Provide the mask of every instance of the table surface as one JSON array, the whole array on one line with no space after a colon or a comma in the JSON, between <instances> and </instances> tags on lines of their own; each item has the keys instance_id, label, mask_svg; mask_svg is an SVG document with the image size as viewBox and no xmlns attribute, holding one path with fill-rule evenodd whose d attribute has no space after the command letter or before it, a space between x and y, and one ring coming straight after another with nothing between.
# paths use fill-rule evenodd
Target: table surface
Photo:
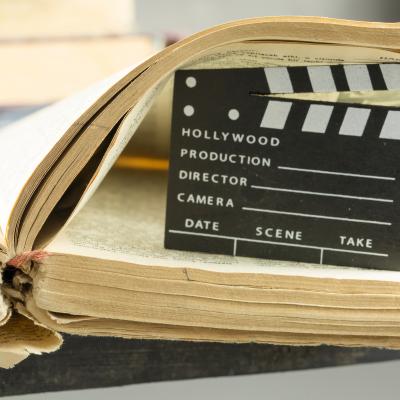
<instances>
[{"instance_id":1,"label":"table surface","mask_svg":"<svg viewBox=\"0 0 400 400\"><path fill-rule=\"evenodd\" d=\"M42 356L32 356L11 370L0 370L0 396L42 392L113 386L137 383L184 379L204 377L238 375L346 365L358 363L382 361L400 358L400 351L366 348L344 348L328 346L309 347L278 346L263 344L231 344L144 340L128 340L115 338L82 337L65 335L65 342L60 351ZM0 108L0 128L40 108L41 107Z\"/></svg>"},{"instance_id":2,"label":"table surface","mask_svg":"<svg viewBox=\"0 0 400 400\"><path fill-rule=\"evenodd\" d=\"M358 348L343 348L323 346L313 347L278 346L262 344L231 344L144 340L130 340L114 338L82 337L66 335L63 347L57 352L40 356L32 356L11 370L0 370L0 396L53 391L113 386L138 383L207 377L240 375L346 365L357 363L388 360L400 358L400 351Z\"/></svg>"}]
</instances>

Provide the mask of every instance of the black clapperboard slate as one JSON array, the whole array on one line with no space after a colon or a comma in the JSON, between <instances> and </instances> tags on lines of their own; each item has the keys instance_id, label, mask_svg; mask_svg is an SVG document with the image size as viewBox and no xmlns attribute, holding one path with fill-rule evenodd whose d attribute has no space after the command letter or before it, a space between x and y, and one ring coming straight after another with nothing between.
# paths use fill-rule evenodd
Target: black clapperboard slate
<instances>
[{"instance_id":1,"label":"black clapperboard slate","mask_svg":"<svg viewBox=\"0 0 400 400\"><path fill-rule=\"evenodd\" d=\"M180 70L175 75L165 238L165 247L171 249L322 264L400 270L400 108L286 99L279 97L279 93L322 92L400 89L400 64L395 64L258 68L252 69Z\"/></svg>"}]
</instances>

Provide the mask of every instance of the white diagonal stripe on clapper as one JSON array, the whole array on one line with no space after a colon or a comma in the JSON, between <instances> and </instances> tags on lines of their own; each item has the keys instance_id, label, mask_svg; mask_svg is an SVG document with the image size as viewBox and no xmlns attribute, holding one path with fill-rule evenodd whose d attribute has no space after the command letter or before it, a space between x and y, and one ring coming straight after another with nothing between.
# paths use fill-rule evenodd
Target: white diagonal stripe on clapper
<instances>
[{"instance_id":1,"label":"white diagonal stripe on clapper","mask_svg":"<svg viewBox=\"0 0 400 400\"><path fill-rule=\"evenodd\" d=\"M261 122L260 127L264 128L279 129L281 130L284 129L292 104L292 102L288 102L271 100L268 103Z\"/></svg>"},{"instance_id":2,"label":"white diagonal stripe on clapper","mask_svg":"<svg viewBox=\"0 0 400 400\"><path fill-rule=\"evenodd\" d=\"M379 137L383 139L393 139L400 140L400 111L394 111L390 110L387 114L385 120L385 121L382 127L381 132Z\"/></svg>"},{"instance_id":3,"label":"white diagonal stripe on clapper","mask_svg":"<svg viewBox=\"0 0 400 400\"><path fill-rule=\"evenodd\" d=\"M391 90L395 90L400 89L400 64L380 64L380 68L386 85L387 89Z\"/></svg>"},{"instance_id":4,"label":"white diagonal stripe on clapper","mask_svg":"<svg viewBox=\"0 0 400 400\"><path fill-rule=\"evenodd\" d=\"M366 108L347 107L347 109L339 131L339 135L353 136L357 136L359 137L363 135L371 110Z\"/></svg>"},{"instance_id":5,"label":"white diagonal stripe on clapper","mask_svg":"<svg viewBox=\"0 0 400 400\"><path fill-rule=\"evenodd\" d=\"M264 68L265 73L270 93L293 93L293 87L290 78L288 70L286 67L270 67L268 68Z\"/></svg>"},{"instance_id":6,"label":"white diagonal stripe on clapper","mask_svg":"<svg viewBox=\"0 0 400 400\"><path fill-rule=\"evenodd\" d=\"M302 127L302 131L308 132L319 133L325 133L327 127L333 111L334 107L329 105L315 104L311 104L308 111Z\"/></svg>"},{"instance_id":7,"label":"white diagonal stripe on clapper","mask_svg":"<svg viewBox=\"0 0 400 400\"><path fill-rule=\"evenodd\" d=\"M307 69L311 84L313 92L336 92L336 86L333 78L332 71L330 66L311 66L306 68Z\"/></svg>"},{"instance_id":8,"label":"white diagonal stripe on clapper","mask_svg":"<svg viewBox=\"0 0 400 400\"><path fill-rule=\"evenodd\" d=\"M344 65L344 69L348 85L350 91L356 91L373 90L371 79L366 65L359 65L353 64L355 65Z\"/></svg>"}]
</instances>

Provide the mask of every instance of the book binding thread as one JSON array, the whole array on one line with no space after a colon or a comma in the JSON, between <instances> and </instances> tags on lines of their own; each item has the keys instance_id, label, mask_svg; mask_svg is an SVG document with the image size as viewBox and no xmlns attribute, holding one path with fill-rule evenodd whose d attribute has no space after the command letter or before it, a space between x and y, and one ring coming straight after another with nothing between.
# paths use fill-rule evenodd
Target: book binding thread
<instances>
[{"instance_id":1,"label":"book binding thread","mask_svg":"<svg viewBox=\"0 0 400 400\"><path fill-rule=\"evenodd\" d=\"M15 267L17 268L21 267L27 263L33 261L38 262L42 260L47 257L48 257L49 253L43 250L34 250L30 251L27 251L10 259L6 264L9 266Z\"/></svg>"}]
</instances>

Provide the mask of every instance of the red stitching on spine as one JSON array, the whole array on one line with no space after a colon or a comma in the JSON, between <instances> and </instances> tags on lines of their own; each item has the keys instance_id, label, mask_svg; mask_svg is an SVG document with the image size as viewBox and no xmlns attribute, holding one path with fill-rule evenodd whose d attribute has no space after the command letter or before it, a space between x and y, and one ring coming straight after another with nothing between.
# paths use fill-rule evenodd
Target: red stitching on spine
<instances>
[{"instance_id":1,"label":"red stitching on spine","mask_svg":"<svg viewBox=\"0 0 400 400\"><path fill-rule=\"evenodd\" d=\"M28 251L16 256L8 261L6 264L10 266L12 266L18 268L31 261L35 261L38 262L49 256L49 253L45 251L41 250L34 250L32 251Z\"/></svg>"}]
</instances>

